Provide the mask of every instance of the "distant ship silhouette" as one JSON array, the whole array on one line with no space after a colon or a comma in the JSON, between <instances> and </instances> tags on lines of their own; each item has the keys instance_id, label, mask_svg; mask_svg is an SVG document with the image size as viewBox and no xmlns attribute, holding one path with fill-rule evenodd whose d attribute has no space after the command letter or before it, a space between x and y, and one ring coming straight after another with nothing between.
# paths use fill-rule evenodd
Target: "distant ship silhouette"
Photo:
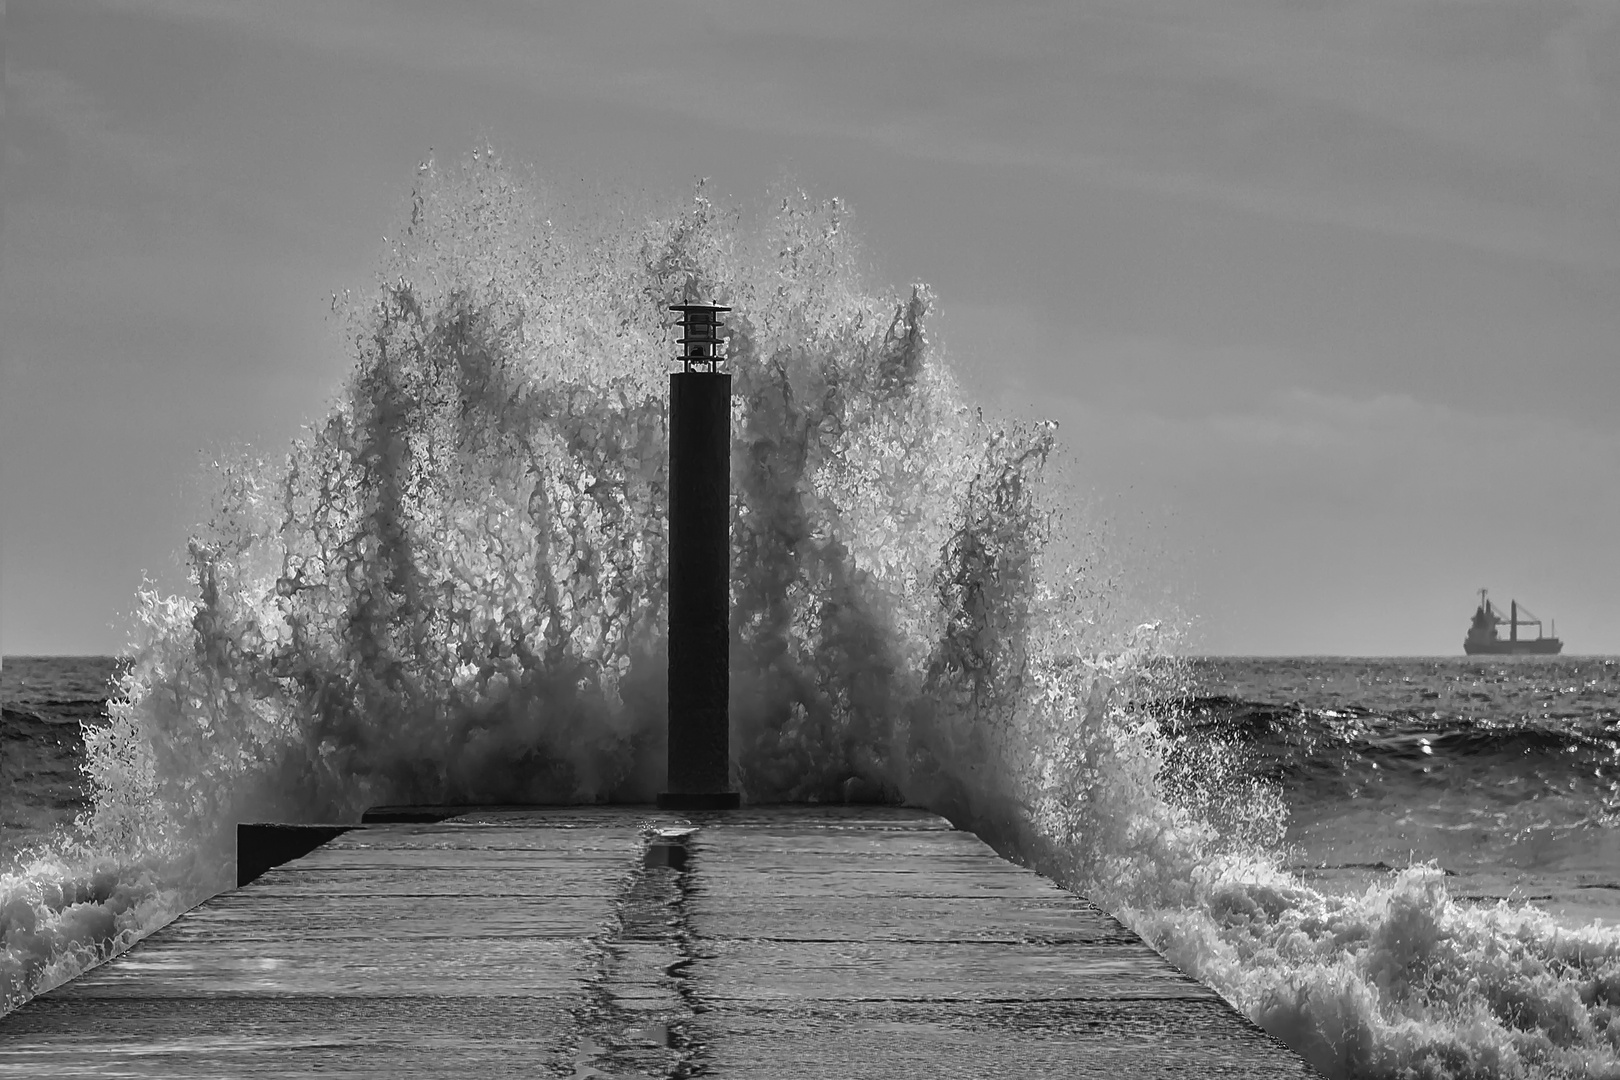
<instances>
[{"instance_id":1,"label":"distant ship silhouette","mask_svg":"<svg viewBox=\"0 0 1620 1080\"><path fill-rule=\"evenodd\" d=\"M1469 655L1488 654L1559 654L1563 645L1556 635L1555 623L1551 626L1553 636L1542 636L1541 620L1512 600L1509 617L1504 618L1487 598L1487 590L1480 589L1480 602L1464 641L1465 653ZM1519 626L1536 625L1538 635L1532 639L1519 637ZM1505 624L1510 626L1510 635L1506 640L1499 636L1496 627Z\"/></svg>"}]
</instances>

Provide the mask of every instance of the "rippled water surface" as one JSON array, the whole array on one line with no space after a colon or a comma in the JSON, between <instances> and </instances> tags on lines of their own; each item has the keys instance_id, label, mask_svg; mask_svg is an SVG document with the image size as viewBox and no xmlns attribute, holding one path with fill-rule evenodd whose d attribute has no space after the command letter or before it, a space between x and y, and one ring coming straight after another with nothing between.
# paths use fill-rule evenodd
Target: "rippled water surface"
<instances>
[{"instance_id":1,"label":"rippled water surface","mask_svg":"<svg viewBox=\"0 0 1620 1080\"><path fill-rule=\"evenodd\" d=\"M1559 657L1459 658L1396 659L1240 658L1200 660L1193 664L1199 697L1176 704L1180 728L1196 736L1229 738L1249 752L1255 770L1276 780L1287 797L1292 864L1312 880L1342 884L1368 880L1368 871L1434 859L1448 874L1452 895L1482 900L1503 897L1532 900L1569 923L1600 917L1620 925L1620 661L1610 658Z\"/></svg>"}]
</instances>

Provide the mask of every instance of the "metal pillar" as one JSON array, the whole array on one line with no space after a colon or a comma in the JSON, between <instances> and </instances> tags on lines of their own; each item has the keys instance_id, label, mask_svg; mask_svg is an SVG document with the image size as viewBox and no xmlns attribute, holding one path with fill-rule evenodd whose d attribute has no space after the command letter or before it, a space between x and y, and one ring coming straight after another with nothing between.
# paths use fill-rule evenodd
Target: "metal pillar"
<instances>
[{"instance_id":1,"label":"metal pillar","mask_svg":"<svg viewBox=\"0 0 1620 1080\"><path fill-rule=\"evenodd\" d=\"M729 533L731 375L718 370L718 313L731 309L709 304L681 304L670 309L682 313L684 370L670 375L668 718L668 790L657 797L660 808L676 810L730 809L739 806L739 795L729 789L729 637L730 538Z\"/></svg>"}]
</instances>

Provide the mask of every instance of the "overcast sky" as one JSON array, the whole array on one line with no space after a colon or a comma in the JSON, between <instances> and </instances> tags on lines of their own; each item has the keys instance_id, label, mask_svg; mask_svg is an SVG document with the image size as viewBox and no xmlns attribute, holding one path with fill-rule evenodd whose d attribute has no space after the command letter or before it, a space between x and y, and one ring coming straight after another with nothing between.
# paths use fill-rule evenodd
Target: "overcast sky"
<instances>
[{"instance_id":1,"label":"overcast sky","mask_svg":"<svg viewBox=\"0 0 1620 1080\"><path fill-rule=\"evenodd\" d=\"M1193 616L1196 649L1224 653L1457 654L1479 586L1554 618L1570 652L1620 654L1620 5L1611 0L1061 0L1057 2L517 3L338 0L9 0L6 21L0 639L5 654L118 652L143 570L172 591L197 494L198 458L240 439L275 454L321 410L347 368L327 314L332 292L366 286L422 158L459 159L484 137L543 177L621 184L679 197L702 175L718 195L748 204L785 175L818 196L846 199L882 287L927 281L941 298L936 337L996 409L1058 419L1082 486L1096 493L1148 574Z\"/></svg>"}]
</instances>

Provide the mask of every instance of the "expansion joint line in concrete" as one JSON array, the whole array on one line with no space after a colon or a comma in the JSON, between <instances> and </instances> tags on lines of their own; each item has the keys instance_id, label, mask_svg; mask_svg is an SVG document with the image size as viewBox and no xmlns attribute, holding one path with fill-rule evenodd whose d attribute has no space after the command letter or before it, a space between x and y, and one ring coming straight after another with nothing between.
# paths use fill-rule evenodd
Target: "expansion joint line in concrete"
<instances>
[{"instance_id":1,"label":"expansion joint line in concrete","mask_svg":"<svg viewBox=\"0 0 1620 1080\"><path fill-rule=\"evenodd\" d=\"M585 1000L574 1011L580 1042L574 1058L573 1080L616 1080L620 1077L647 1076L684 1080L703 1073L704 1046L693 1037L691 1020L702 1010L684 973L694 959L686 903L689 852L688 843L696 829L681 819L664 818L641 823L642 852L637 864L625 876L614 900L612 928L591 939L596 963Z\"/></svg>"}]
</instances>

